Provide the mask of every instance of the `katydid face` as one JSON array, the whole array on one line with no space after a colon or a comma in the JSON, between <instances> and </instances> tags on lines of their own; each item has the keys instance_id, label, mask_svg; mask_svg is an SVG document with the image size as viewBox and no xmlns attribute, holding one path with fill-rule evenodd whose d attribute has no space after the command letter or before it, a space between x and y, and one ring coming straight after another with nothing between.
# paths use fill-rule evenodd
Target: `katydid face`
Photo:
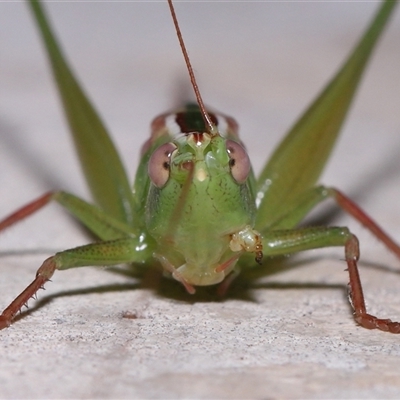
<instances>
[{"instance_id":1,"label":"katydid face","mask_svg":"<svg viewBox=\"0 0 400 400\"><path fill-rule=\"evenodd\" d=\"M191 285L208 285L221 282L233 268L238 258L237 250L232 251L232 235L236 234L248 226L254 227L255 209L254 195L251 191L249 183L251 168L249 159L245 150L240 144L219 134L213 135L203 131L193 131L192 128L197 126L203 129L200 111L189 110L174 115L185 121L192 120L190 125L178 125L181 131L174 135L172 142L163 144L155 150L150 158L148 168L151 182L146 208L146 224L149 232L157 242L156 254L163 254L162 263L167 270L176 269L181 278ZM220 272L215 270L227 261L229 265ZM223 116L213 116L215 121L223 120L223 126L226 122ZM241 246L239 252L244 250Z\"/></svg>"}]
</instances>

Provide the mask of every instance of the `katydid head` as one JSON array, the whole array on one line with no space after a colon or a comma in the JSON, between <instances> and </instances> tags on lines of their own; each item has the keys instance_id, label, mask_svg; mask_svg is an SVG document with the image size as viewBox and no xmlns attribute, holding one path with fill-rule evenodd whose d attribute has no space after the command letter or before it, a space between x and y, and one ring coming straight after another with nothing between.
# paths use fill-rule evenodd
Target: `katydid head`
<instances>
[{"instance_id":1,"label":"katydid head","mask_svg":"<svg viewBox=\"0 0 400 400\"><path fill-rule=\"evenodd\" d=\"M221 282L234 266L238 258L234 253L241 252L242 248L231 249L232 237L245 228L254 224L255 210L254 197L247 178L251 172L250 163L246 152L240 144L221 135L213 135L207 132L194 131L186 133L181 132L170 142L164 143L155 150L150 157L148 167L149 178L151 182L146 206L146 227L157 243L156 253L163 255L161 261L165 269L180 281L193 285L208 285ZM222 270L220 265L226 265Z\"/></svg>"}]
</instances>

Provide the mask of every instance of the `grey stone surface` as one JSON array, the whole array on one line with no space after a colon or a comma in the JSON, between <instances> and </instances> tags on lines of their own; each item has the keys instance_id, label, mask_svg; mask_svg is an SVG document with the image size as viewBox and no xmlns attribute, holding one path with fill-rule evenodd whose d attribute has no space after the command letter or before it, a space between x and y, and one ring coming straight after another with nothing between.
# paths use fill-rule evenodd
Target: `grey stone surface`
<instances>
[{"instance_id":1,"label":"grey stone surface","mask_svg":"<svg viewBox=\"0 0 400 400\"><path fill-rule=\"evenodd\" d=\"M196 298L184 294L178 285L152 276L144 282L105 270L86 267L58 273L11 328L0 332L0 398L379 398L400 398L400 336L362 329L354 323L346 296L347 275L341 249L329 249L290 258L283 271L249 282L240 280L223 302L208 294ZM177 3L177 12L206 103L239 119L241 133L257 171L289 126L339 65L377 6L373 3ZM186 73L165 3L103 3L52 3L48 5L67 53L113 133L129 172L134 170L141 145L147 137L149 123L156 114L174 107L185 94ZM1 216L50 189L64 188L88 199L37 37L24 3L0 3L0 162ZM322 180L350 194L400 242L399 174L400 22L398 11L372 63L336 150ZM53 205L0 236L0 307L5 307L33 277L42 260L55 251L89 242L89 237L58 207ZM361 273L369 309L380 316L400 319L400 261L395 259L367 232L343 214L330 215L329 224L348 225L359 236L362 246ZM327 207L318 212L324 216L334 209ZM135 319L122 318L129 312Z\"/></svg>"}]
</instances>

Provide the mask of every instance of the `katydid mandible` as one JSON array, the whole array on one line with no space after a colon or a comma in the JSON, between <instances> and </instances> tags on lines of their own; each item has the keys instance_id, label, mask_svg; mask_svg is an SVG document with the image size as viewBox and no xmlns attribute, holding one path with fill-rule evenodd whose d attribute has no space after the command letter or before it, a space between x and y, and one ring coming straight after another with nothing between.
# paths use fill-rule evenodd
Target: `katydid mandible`
<instances>
[{"instance_id":1,"label":"katydid mandible","mask_svg":"<svg viewBox=\"0 0 400 400\"><path fill-rule=\"evenodd\" d=\"M238 136L236 123L231 117L211 111L204 106L185 47L171 0L168 3L197 102L174 112L161 114L151 124L151 136L142 148L142 159L132 188L112 142L94 109L75 79L58 45L38 0L31 0L30 5L44 42L86 179L96 204L91 204L67 192L49 192L15 212L0 222L0 231L38 211L52 200L58 202L99 238L99 242L59 252L45 260L38 270L35 279L0 315L0 329L10 326L16 314L58 270L87 266L109 266L119 264L158 262L165 274L180 282L190 294L194 294L196 286L218 285L223 293L242 268L261 263L263 258L336 245L344 248L349 275L349 297L356 322L365 328L400 333L400 323L367 314L358 270L359 246L357 238L345 227L296 227L315 206L328 198L333 198L338 205L359 221L400 258L400 247L350 199L336 189L323 186L315 186L338 135L368 60L397 2L384 1L364 35L339 71L293 127L275 151L258 178L254 177L249 158Z\"/></svg>"}]
</instances>

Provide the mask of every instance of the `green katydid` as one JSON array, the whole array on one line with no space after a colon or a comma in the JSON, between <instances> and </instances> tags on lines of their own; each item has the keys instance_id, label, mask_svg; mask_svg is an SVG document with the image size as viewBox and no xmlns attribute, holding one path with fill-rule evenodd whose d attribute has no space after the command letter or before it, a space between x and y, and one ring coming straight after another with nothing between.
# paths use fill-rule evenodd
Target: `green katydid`
<instances>
[{"instance_id":1,"label":"green katydid","mask_svg":"<svg viewBox=\"0 0 400 400\"><path fill-rule=\"evenodd\" d=\"M189 293L195 293L195 287L219 284L222 291L226 290L241 268L252 262L248 252L260 263L263 257L289 254L310 249L334 246L344 247L350 278L350 298L356 322L367 328L400 333L400 323L369 315L366 311L357 265L359 250L357 238L345 227L295 228L314 206L328 198L334 198L340 206L367 227L392 251L400 258L400 248L358 206L336 189L315 185L330 153L371 53L397 2L385 1L357 46L338 73L283 140L257 179L253 175L248 156L237 135L237 126L232 118L209 111L204 107L184 45L171 1L170 8L197 100L197 105L190 104L174 113L162 114L153 121L151 137L143 147L142 158L132 190L115 149L103 125L73 76L56 42L39 2L31 0L30 4L47 48L56 80L86 178L98 207L65 192L49 192L0 222L0 231L35 212L51 201L59 202L102 241L60 252L44 261L32 283L4 310L0 317L0 329L9 326L20 309L51 277L55 271L84 266L100 266L124 263L149 263L157 260L166 274L181 282Z\"/></svg>"}]
</instances>

